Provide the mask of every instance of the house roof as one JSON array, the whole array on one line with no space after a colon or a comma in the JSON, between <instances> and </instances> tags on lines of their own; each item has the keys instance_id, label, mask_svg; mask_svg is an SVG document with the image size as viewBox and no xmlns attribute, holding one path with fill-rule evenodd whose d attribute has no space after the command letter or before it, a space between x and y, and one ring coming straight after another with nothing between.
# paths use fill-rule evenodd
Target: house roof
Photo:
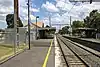
<instances>
[{"instance_id":1,"label":"house roof","mask_svg":"<svg viewBox=\"0 0 100 67\"><path fill-rule=\"evenodd\" d=\"M44 27L44 23L42 22L37 22L37 26L36 24L36 21L35 23L31 23L30 26L30 27L35 28L36 26L39 28L40 28ZM28 25L25 25L26 28Z\"/></svg>"},{"instance_id":2,"label":"house roof","mask_svg":"<svg viewBox=\"0 0 100 67\"><path fill-rule=\"evenodd\" d=\"M36 25L36 21L35 23L32 24L39 26L37 27L43 27L44 25L44 23L42 22L37 22L37 23Z\"/></svg>"}]
</instances>

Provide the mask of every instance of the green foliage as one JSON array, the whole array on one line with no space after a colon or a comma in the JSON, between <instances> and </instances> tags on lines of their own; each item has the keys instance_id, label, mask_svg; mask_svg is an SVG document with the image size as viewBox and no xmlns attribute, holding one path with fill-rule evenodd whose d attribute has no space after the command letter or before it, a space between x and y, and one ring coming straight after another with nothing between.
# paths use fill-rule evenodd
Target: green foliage
<instances>
[{"instance_id":1,"label":"green foliage","mask_svg":"<svg viewBox=\"0 0 100 67\"><path fill-rule=\"evenodd\" d=\"M64 34L68 34L69 32L68 28L69 30L69 26L66 26L62 28L63 35Z\"/></svg>"},{"instance_id":2,"label":"green foliage","mask_svg":"<svg viewBox=\"0 0 100 67\"><path fill-rule=\"evenodd\" d=\"M63 34L62 30L59 30L58 34L59 32L59 34Z\"/></svg>"},{"instance_id":3,"label":"green foliage","mask_svg":"<svg viewBox=\"0 0 100 67\"><path fill-rule=\"evenodd\" d=\"M62 34L68 34L69 32L68 28L69 30L69 26L66 26L61 29L63 30L59 30L59 33Z\"/></svg>"},{"instance_id":4,"label":"green foliage","mask_svg":"<svg viewBox=\"0 0 100 67\"><path fill-rule=\"evenodd\" d=\"M92 28L94 28L98 30L99 33L100 31L100 12L99 14L98 10L94 10L90 12L89 16L88 16L84 19L85 27Z\"/></svg>"},{"instance_id":5,"label":"green foliage","mask_svg":"<svg viewBox=\"0 0 100 67\"><path fill-rule=\"evenodd\" d=\"M8 14L6 17L6 21L8 26L6 27L9 28L14 28L14 14ZM22 21L21 21L19 17L18 20L17 27L23 27Z\"/></svg>"},{"instance_id":6,"label":"green foliage","mask_svg":"<svg viewBox=\"0 0 100 67\"><path fill-rule=\"evenodd\" d=\"M78 21L73 21L72 28L77 28L84 27L84 22L82 21L76 20Z\"/></svg>"},{"instance_id":7,"label":"green foliage","mask_svg":"<svg viewBox=\"0 0 100 67\"><path fill-rule=\"evenodd\" d=\"M47 25L44 27L49 28L51 27Z\"/></svg>"}]
</instances>

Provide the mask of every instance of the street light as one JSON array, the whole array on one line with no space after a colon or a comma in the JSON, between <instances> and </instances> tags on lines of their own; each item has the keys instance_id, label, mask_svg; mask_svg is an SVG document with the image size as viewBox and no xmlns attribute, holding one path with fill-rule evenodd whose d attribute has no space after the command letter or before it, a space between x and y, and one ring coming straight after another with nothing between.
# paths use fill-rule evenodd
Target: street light
<instances>
[{"instance_id":1,"label":"street light","mask_svg":"<svg viewBox=\"0 0 100 67\"><path fill-rule=\"evenodd\" d=\"M39 18L39 16L36 16L36 41L37 39L37 18Z\"/></svg>"}]
</instances>

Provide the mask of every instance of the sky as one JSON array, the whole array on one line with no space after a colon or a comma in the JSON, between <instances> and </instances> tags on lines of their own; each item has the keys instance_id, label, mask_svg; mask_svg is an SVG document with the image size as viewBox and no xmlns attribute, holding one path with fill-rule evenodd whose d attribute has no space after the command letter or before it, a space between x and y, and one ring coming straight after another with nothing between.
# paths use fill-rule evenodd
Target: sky
<instances>
[{"instance_id":1,"label":"sky","mask_svg":"<svg viewBox=\"0 0 100 67\"><path fill-rule=\"evenodd\" d=\"M33 24L35 21L35 17L38 16L39 16L39 17L38 21L42 22L46 25L49 25L49 17L51 17L51 24L69 24L70 22L70 17L69 19L70 15L72 17L72 21L77 20L82 20L87 16L90 14L88 13L95 9L98 9L100 12L100 2L94 2L91 4L88 2L80 3L82 2L71 2L68 0L30 0L30 19ZM13 8L14 3L12 2L15 0L0 0L0 28L4 28L3 29L7 27L6 20L6 15L12 13L14 13L14 6ZM28 24L27 23L27 18L28 20L27 14L28 16L27 0L19 0L19 15L24 25ZM59 29L59 26L58 27Z\"/></svg>"}]
</instances>

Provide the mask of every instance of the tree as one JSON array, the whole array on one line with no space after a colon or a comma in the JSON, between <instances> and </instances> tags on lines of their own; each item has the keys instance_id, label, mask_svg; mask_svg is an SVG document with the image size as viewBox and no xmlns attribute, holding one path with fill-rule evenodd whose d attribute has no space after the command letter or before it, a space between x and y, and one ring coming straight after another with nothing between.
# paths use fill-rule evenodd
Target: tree
<instances>
[{"instance_id":1,"label":"tree","mask_svg":"<svg viewBox=\"0 0 100 67\"><path fill-rule=\"evenodd\" d=\"M89 16L86 16L86 18L84 20L85 27L89 27L90 25L90 20Z\"/></svg>"},{"instance_id":2,"label":"tree","mask_svg":"<svg viewBox=\"0 0 100 67\"><path fill-rule=\"evenodd\" d=\"M14 28L14 14L8 14L6 17L6 21L8 26L6 27L9 28ZM17 27L23 27L22 21L21 21L19 17L18 20Z\"/></svg>"},{"instance_id":3,"label":"tree","mask_svg":"<svg viewBox=\"0 0 100 67\"><path fill-rule=\"evenodd\" d=\"M69 34L69 26L67 26L63 27L61 30L60 29L58 33L63 34Z\"/></svg>"},{"instance_id":4,"label":"tree","mask_svg":"<svg viewBox=\"0 0 100 67\"><path fill-rule=\"evenodd\" d=\"M94 28L98 30L99 33L100 31L100 12L99 14L98 10L94 10L90 12L89 16L88 16L84 19L85 27L92 28Z\"/></svg>"},{"instance_id":5,"label":"tree","mask_svg":"<svg viewBox=\"0 0 100 67\"><path fill-rule=\"evenodd\" d=\"M84 27L84 22L82 21L76 20L78 21L73 21L72 28L77 28Z\"/></svg>"},{"instance_id":6,"label":"tree","mask_svg":"<svg viewBox=\"0 0 100 67\"><path fill-rule=\"evenodd\" d=\"M69 26L66 26L62 28L62 33L64 34L68 34L69 32L68 28L69 30Z\"/></svg>"},{"instance_id":7,"label":"tree","mask_svg":"<svg viewBox=\"0 0 100 67\"><path fill-rule=\"evenodd\" d=\"M49 28L51 27L47 25L44 27Z\"/></svg>"},{"instance_id":8,"label":"tree","mask_svg":"<svg viewBox=\"0 0 100 67\"><path fill-rule=\"evenodd\" d=\"M62 30L58 30L60 31L58 33L62 35L63 34Z\"/></svg>"},{"instance_id":9,"label":"tree","mask_svg":"<svg viewBox=\"0 0 100 67\"><path fill-rule=\"evenodd\" d=\"M78 32L77 31L75 28L83 28L85 26L83 21L76 20L78 21L73 21L72 28L72 33L73 35Z\"/></svg>"}]
</instances>

